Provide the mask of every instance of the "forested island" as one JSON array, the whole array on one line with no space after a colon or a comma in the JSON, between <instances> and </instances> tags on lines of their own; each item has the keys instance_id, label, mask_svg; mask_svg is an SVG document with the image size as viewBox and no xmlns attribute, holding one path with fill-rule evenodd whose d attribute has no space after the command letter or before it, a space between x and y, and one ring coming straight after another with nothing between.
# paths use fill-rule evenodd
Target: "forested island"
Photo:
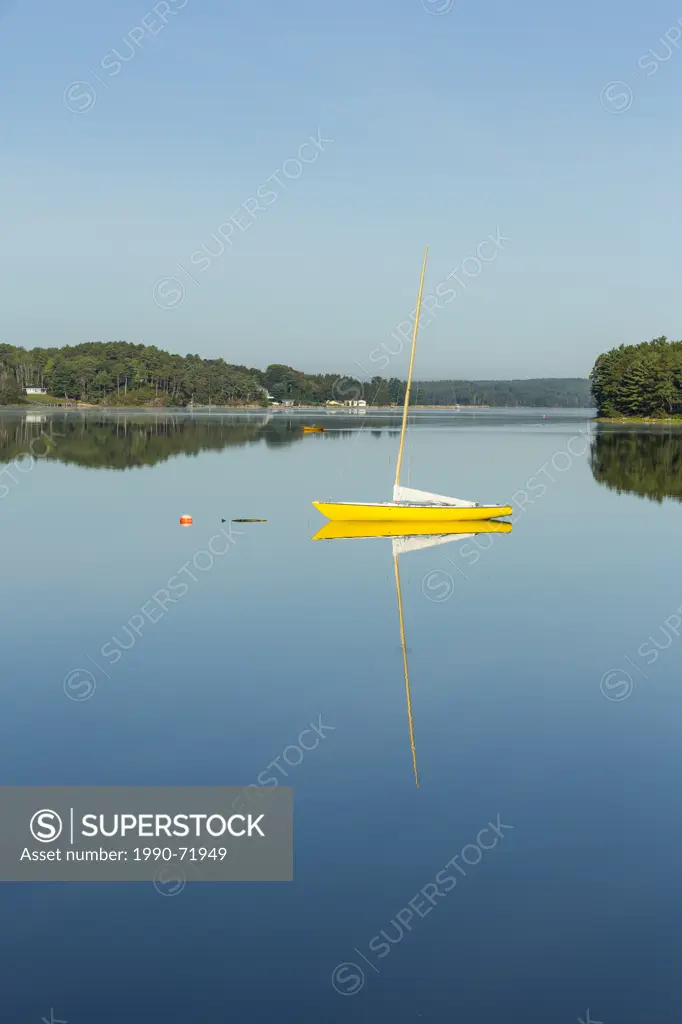
<instances>
[{"instance_id":1,"label":"forested island","mask_svg":"<svg viewBox=\"0 0 682 1024\"><path fill-rule=\"evenodd\" d=\"M316 405L362 398L371 406L401 405L404 400L406 382L395 377L364 380L336 373L312 375L283 364L272 364L264 370L192 354L181 356L150 346L119 341L115 342L91 342L59 348L24 348L0 344L0 405L19 405L28 400L53 404L59 402L128 407L266 406L272 402L292 402L298 405ZM466 381L448 380L415 382L410 404L438 406L464 405L510 407L584 407L591 404L589 381L580 378L554 379ZM44 388L47 395L26 395L26 387Z\"/></svg>"},{"instance_id":2,"label":"forested island","mask_svg":"<svg viewBox=\"0 0 682 1024\"><path fill-rule=\"evenodd\" d=\"M599 417L605 419L627 418L632 419L669 419L682 417L682 341L669 341L663 336L637 345L622 345L599 356L590 375L591 387L597 405Z\"/></svg>"}]
</instances>

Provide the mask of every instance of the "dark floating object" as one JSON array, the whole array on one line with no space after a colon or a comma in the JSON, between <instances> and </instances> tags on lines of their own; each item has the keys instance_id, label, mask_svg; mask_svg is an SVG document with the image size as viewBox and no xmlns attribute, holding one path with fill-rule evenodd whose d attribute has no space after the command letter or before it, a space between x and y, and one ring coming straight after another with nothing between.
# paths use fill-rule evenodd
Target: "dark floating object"
<instances>
[{"instance_id":1,"label":"dark floating object","mask_svg":"<svg viewBox=\"0 0 682 1024\"><path fill-rule=\"evenodd\" d=\"M268 522L264 519L262 519L238 518L240 519L233 519L232 522L245 523L255 523Z\"/></svg>"}]
</instances>

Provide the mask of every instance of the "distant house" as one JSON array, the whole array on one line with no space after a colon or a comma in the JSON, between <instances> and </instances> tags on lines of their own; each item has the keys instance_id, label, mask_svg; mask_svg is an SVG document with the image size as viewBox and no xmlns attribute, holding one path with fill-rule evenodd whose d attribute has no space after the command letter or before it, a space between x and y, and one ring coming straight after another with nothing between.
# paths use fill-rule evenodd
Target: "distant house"
<instances>
[{"instance_id":1,"label":"distant house","mask_svg":"<svg viewBox=\"0 0 682 1024\"><path fill-rule=\"evenodd\" d=\"M361 399L359 400L348 400L344 402L344 406L348 407L357 408L367 408L367 403L365 399Z\"/></svg>"},{"instance_id":2,"label":"distant house","mask_svg":"<svg viewBox=\"0 0 682 1024\"><path fill-rule=\"evenodd\" d=\"M47 389L42 387L34 386L29 386L24 388L25 394L34 394L43 395L47 394Z\"/></svg>"}]
</instances>

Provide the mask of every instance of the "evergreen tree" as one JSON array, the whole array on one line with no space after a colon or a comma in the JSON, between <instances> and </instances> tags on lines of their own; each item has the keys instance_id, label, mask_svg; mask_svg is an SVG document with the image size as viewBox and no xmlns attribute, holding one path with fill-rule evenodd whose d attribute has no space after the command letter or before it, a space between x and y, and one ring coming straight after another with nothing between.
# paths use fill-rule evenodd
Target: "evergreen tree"
<instances>
[{"instance_id":1,"label":"evergreen tree","mask_svg":"<svg viewBox=\"0 0 682 1024\"><path fill-rule=\"evenodd\" d=\"M682 414L682 342L669 342L664 336L636 346L621 346L599 356L596 361L590 377L592 390L601 417L658 417Z\"/></svg>"}]
</instances>

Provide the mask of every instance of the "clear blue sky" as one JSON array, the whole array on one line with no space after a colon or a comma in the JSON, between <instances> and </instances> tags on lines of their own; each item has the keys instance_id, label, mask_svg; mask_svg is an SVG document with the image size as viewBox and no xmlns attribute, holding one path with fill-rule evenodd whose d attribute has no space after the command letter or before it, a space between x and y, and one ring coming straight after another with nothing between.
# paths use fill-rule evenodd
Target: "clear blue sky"
<instances>
[{"instance_id":1,"label":"clear blue sky","mask_svg":"<svg viewBox=\"0 0 682 1024\"><path fill-rule=\"evenodd\" d=\"M121 338L256 366L283 361L304 369L347 372L377 349L413 308L423 248L431 245L427 293L454 271L456 297L443 305L420 337L417 376L485 377L587 375L597 352L623 342L682 336L678 239L682 229L682 51L660 41L682 15L681 6L659 0L552 5L536 0L455 0L427 0L344 0L343 4L305 0L170 0L167 4L130 0L112 3L0 0L1 192L2 198L0 340L28 346ZM497 227L511 240L474 278L461 271L463 263ZM212 234L231 222L231 245L199 266L190 259L205 244L220 252ZM317 130L333 143L302 151L314 163L283 166ZM270 203L249 215L241 205L259 189ZM405 351L383 372L405 375Z\"/></svg>"}]
</instances>

